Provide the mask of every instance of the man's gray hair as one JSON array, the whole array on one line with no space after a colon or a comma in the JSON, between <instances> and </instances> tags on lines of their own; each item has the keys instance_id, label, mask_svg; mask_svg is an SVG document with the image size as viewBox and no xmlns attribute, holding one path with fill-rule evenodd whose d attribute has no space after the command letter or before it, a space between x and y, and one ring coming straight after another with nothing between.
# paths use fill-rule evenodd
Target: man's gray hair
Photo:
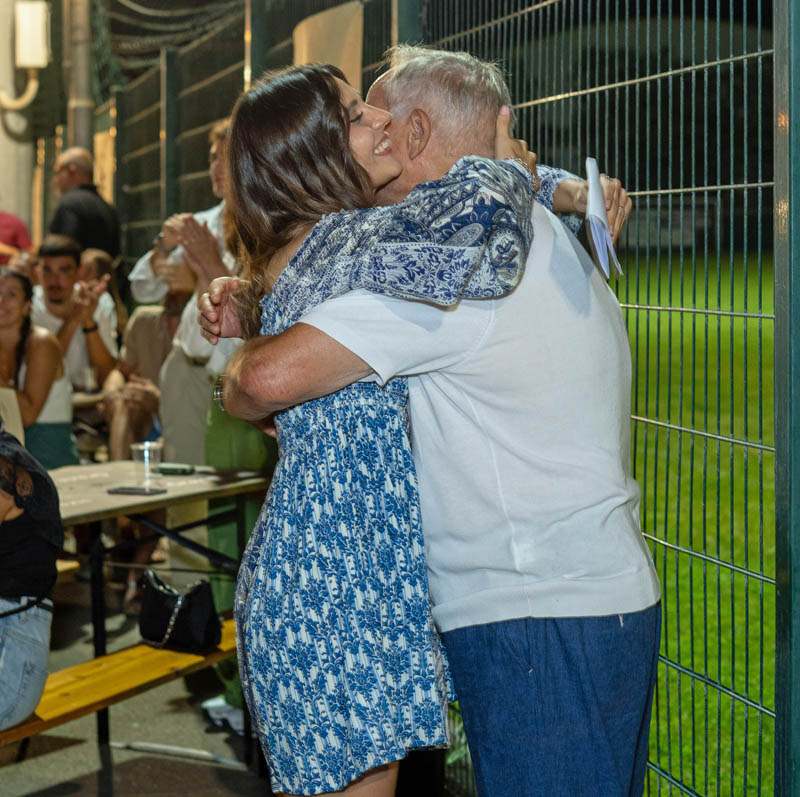
<instances>
[{"instance_id":1,"label":"man's gray hair","mask_svg":"<svg viewBox=\"0 0 800 797\"><path fill-rule=\"evenodd\" d=\"M410 45L399 45L386 52L391 71L385 82L386 97L390 108L396 118L406 118L415 107L421 107L430 116L444 145L450 147L454 152L483 150L491 154L495 131L494 121L502 105L511 105L510 94L502 72L497 64L483 61L466 52L451 52Z\"/></svg>"},{"instance_id":2,"label":"man's gray hair","mask_svg":"<svg viewBox=\"0 0 800 797\"><path fill-rule=\"evenodd\" d=\"M62 164L65 166L72 165L79 172L92 178L94 162L92 154L89 150L78 146L73 146L64 151L61 155Z\"/></svg>"}]
</instances>

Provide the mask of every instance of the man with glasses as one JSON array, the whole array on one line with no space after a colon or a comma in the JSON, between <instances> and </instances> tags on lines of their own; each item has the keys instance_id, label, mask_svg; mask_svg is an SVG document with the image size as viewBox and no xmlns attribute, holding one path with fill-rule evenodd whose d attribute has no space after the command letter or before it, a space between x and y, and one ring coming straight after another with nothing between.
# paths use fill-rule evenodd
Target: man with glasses
<instances>
[{"instance_id":1,"label":"man with glasses","mask_svg":"<svg viewBox=\"0 0 800 797\"><path fill-rule=\"evenodd\" d=\"M114 259L120 253L120 228L116 209L102 198L93 182L93 157L89 151L81 147L71 147L63 152L57 159L54 166L54 185L62 197L50 224L48 232L69 237L79 242L81 249L94 248L107 252Z\"/></svg>"}]
</instances>

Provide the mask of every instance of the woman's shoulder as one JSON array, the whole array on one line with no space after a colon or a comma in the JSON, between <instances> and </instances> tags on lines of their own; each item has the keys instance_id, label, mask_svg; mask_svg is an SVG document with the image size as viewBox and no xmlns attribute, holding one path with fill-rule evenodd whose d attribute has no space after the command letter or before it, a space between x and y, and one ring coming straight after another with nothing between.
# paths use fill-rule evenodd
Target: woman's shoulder
<instances>
[{"instance_id":1,"label":"woman's shoulder","mask_svg":"<svg viewBox=\"0 0 800 797\"><path fill-rule=\"evenodd\" d=\"M58 342L54 333L42 326L33 323L31 326L29 341L37 343L39 345L45 346L54 344L58 347Z\"/></svg>"},{"instance_id":2,"label":"woman's shoulder","mask_svg":"<svg viewBox=\"0 0 800 797\"><path fill-rule=\"evenodd\" d=\"M31 327L27 346L28 354L48 355L58 357L62 357L62 349L55 335L45 328L34 324Z\"/></svg>"}]
</instances>

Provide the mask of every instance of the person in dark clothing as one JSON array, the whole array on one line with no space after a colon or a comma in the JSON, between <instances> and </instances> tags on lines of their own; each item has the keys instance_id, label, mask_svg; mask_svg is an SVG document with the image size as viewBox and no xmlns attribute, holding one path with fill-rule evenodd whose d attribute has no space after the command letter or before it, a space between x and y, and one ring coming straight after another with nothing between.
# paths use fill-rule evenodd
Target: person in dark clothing
<instances>
[{"instance_id":1,"label":"person in dark clothing","mask_svg":"<svg viewBox=\"0 0 800 797\"><path fill-rule=\"evenodd\" d=\"M47 678L47 661L53 606L49 596L57 577L56 558L64 543L57 490L46 470L24 448L18 440L0 428L0 669L3 687L0 691L0 731L26 719L36 708Z\"/></svg>"},{"instance_id":2,"label":"person in dark clothing","mask_svg":"<svg viewBox=\"0 0 800 797\"><path fill-rule=\"evenodd\" d=\"M100 196L93 182L93 157L89 151L80 147L73 147L66 150L58 157L54 166L54 183L62 197L50 224L49 232L68 236L78 241L82 249L93 248L103 250L116 259L120 251L120 227L116 210Z\"/></svg>"}]
</instances>

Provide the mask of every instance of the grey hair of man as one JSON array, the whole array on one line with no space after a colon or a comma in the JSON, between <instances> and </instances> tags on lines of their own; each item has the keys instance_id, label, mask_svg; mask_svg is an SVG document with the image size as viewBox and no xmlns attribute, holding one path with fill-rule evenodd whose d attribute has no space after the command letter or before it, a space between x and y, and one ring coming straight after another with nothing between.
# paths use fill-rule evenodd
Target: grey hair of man
<instances>
[{"instance_id":1,"label":"grey hair of man","mask_svg":"<svg viewBox=\"0 0 800 797\"><path fill-rule=\"evenodd\" d=\"M442 145L454 154L477 154L492 157L496 118L501 106L511 104L510 94L502 72L497 64L483 61L466 52L451 52L410 45L398 45L386 52L390 70L385 83L386 98L395 118L406 118L416 106L426 111Z\"/></svg>"},{"instance_id":2,"label":"grey hair of man","mask_svg":"<svg viewBox=\"0 0 800 797\"><path fill-rule=\"evenodd\" d=\"M59 159L60 164L64 166L73 166L75 170L84 176L91 178L93 174L94 163L92 153L83 147L75 146L69 148L62 153Z\"/></svg>"}]
</instances>

